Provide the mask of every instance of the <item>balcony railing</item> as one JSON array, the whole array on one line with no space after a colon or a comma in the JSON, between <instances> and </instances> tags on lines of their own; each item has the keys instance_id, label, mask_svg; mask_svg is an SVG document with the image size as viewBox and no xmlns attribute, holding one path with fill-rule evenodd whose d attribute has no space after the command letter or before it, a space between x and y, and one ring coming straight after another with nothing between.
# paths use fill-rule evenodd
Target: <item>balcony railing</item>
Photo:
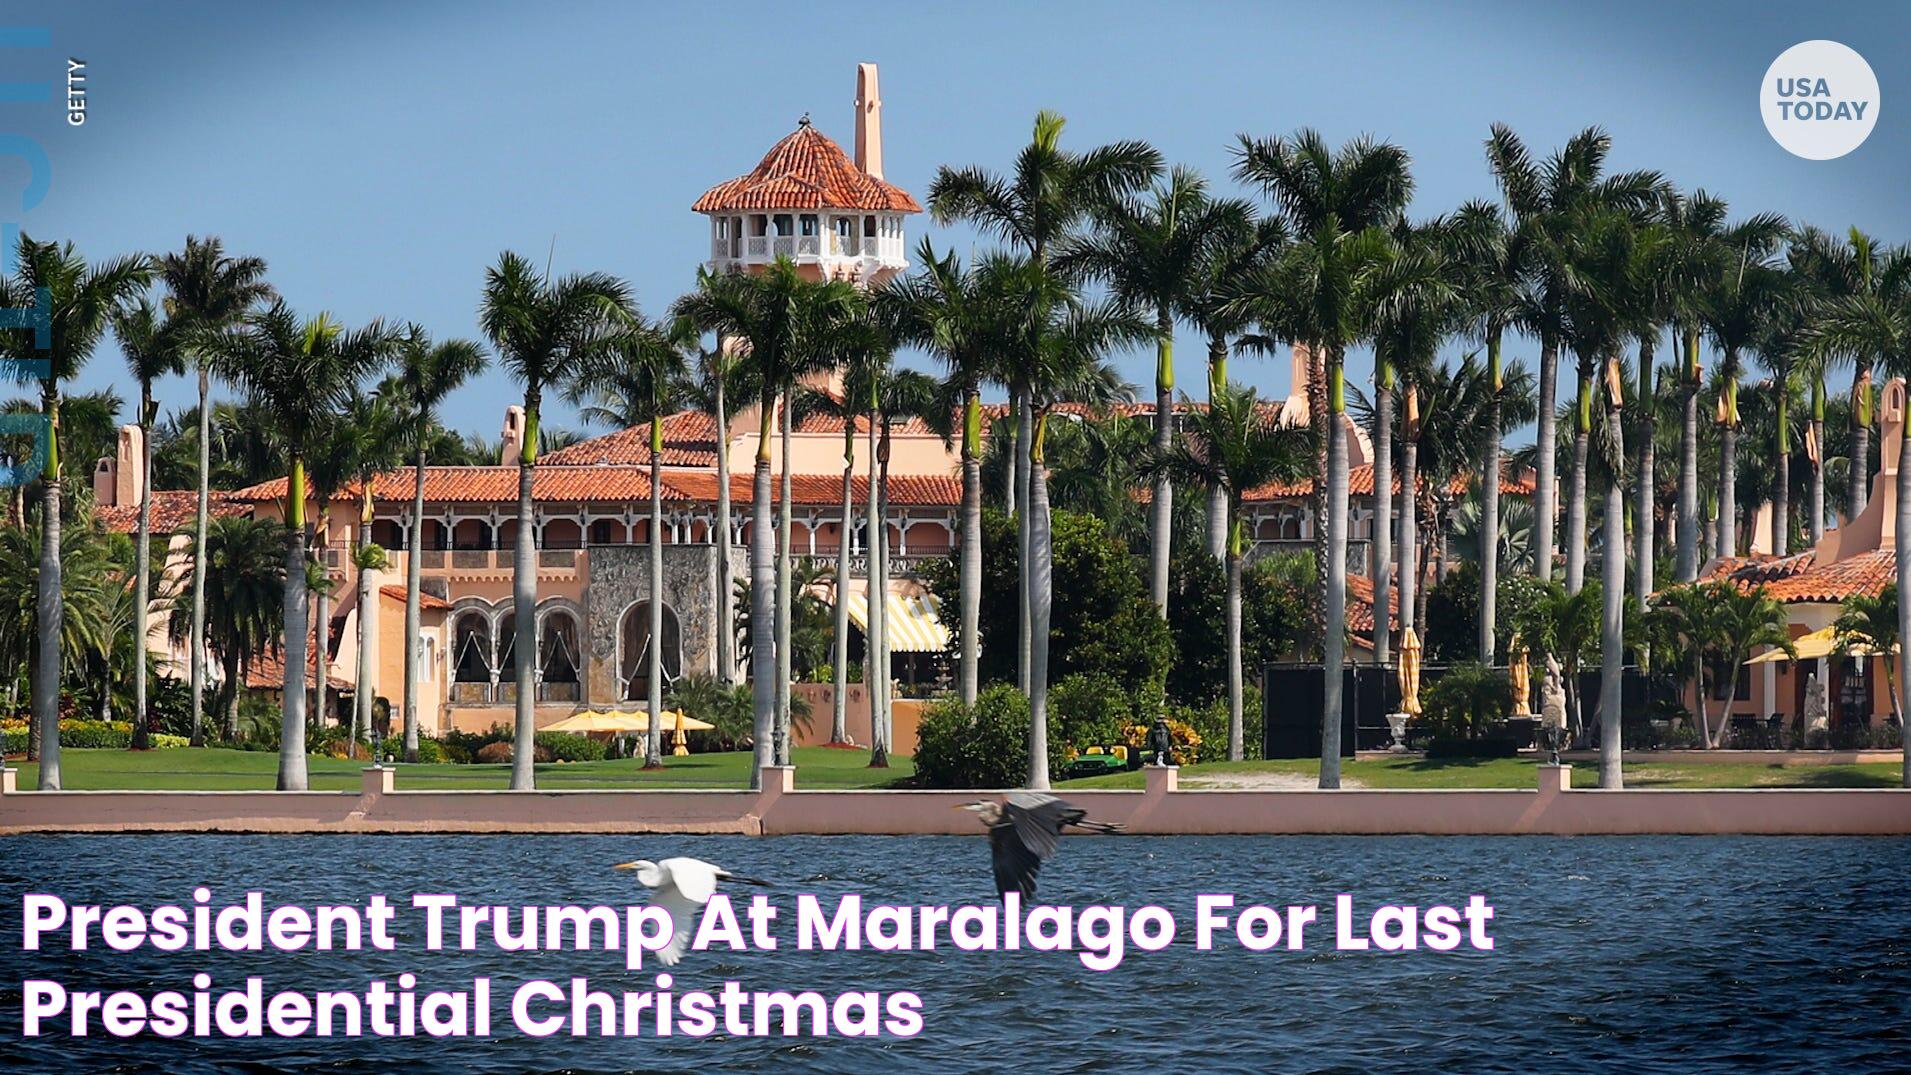
<instances>
[{"instance_id":1,"label":"balcony railing","mask_svg":"<svg viewBox=\"0 0 1911 1075\"><path fill-rule=\"evenodd\" d=\"M770 263L781 256L798 262L815 261L824 258L861 258L900 263L906 258L904 240L899 236L883 236L843 235L831 230L815 235L771 235L712 238L712 260L720 262L737 261L749 264Z\"/></svg>"}]
</instances>

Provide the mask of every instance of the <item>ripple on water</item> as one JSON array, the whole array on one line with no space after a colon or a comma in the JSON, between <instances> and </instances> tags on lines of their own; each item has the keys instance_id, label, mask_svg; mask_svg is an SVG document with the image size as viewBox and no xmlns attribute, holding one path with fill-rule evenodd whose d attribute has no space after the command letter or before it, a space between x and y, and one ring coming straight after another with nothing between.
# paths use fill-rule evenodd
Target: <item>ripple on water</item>
<instances>
[{"instance_id":1,"label":"ripple on water","mask_svg":"<svg viewBox=\"0 0 1911 1075\"><path fill-rule=\"evenodd\" d=\"M902 1066L954 1072L1548 1070L1902 1069L1902 1000L1911 984L1911 916L1903 898L1911 841L1882 839L1178 837L1072 841L1041 879L1044 901L1168 906L1181 925L1175 945L1097 975L1067 953L868 952L693 955L676 972L679 993L737 978L748 988L914 990L922 995L927 1029L914 1040L555 1038L213 1041L18 1039L21 979L45 975L81 988L180 989L201 968L223 985L257 973L273 988L362 988L364 980L417 970L421 988L457 988L490 974L504 993L524 978L590 976L597 988L649 988L650 974L625 976L620 958L599 953L426 953L413 916L399 915L400 952L213 954L191 961L154 954L42 953L29 964L13 936L0 953L0 1070L194 1073L750 1071L772 1062L793 1070L890 1074ZM961 903L988 899L987 850L977 838L265 837L180 835L11 837L0 887L10 913L27 885L80 903L188 903L193 885L211 884L219 901L259 888L268 904L360 901L369 893L457 892L466 903L628 903L639 895L613 862L688 854L777 880L787 917L796 892L863 893L866 902ZM1456 902L1482 892L1496 905L1497 952L1335 953L1330 903L1342 891L1360 904ZM1193 949L1193 893L1231 891L1243 902L1322 904L1307 953Z\"/></svg>"}]
</instances>

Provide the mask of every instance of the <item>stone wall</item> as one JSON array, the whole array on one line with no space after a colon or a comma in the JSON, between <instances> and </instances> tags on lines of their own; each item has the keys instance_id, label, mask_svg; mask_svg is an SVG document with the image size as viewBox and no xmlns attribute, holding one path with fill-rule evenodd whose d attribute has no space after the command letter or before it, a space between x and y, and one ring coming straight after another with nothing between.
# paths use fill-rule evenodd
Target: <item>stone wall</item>
<instances>
[{"instance_id":1,"label":"stone wall","mask_svg":"<svg viewBox=\"0 0 1911 1075\"><path fill-rule=\"evenodd\" d=\"M588 580L583 592L585 610L584 643L589 655L587 675L588 699L592 704L612 704L619 700L618 642L622 619L628 609L649 597L649 548L643 545L592 546L588 552ZM714 673L716 656L716 546L704 544L666 544L662 550L664 605L677 618L682 646L682 673ZM747 577L747 565L735 547L731 548L733 577Z\"/></svg>"}]
</instances>

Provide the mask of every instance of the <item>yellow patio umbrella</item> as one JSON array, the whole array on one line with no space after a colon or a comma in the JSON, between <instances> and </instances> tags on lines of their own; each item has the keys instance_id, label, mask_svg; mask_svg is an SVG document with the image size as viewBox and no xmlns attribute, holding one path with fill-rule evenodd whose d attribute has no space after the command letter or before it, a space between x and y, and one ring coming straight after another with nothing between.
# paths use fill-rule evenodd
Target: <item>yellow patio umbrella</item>
<instances>
[{"instance_id":1,"label":"yellow patio umbrella","mask_svg":"<svg viewBox=\"0 0 1911 1075\"><path fill-rule=\"evenodd\" d=\"M644 731L648 729L648 718L644 713L638 712L584 710L540 730L581 734L633 732Z\"/></svg>"},{"instance_id":2,"label":"yellow patio umbrella","mask_svg":"<svg viewBox=\"0 0 1911 1075\"><path fill-rule=\"evenodd\" d=\"M1509 677L1513 704L1515 714L1530 713L1530 668L1526 648L1515 638L1512 652L1512 659L1509 665Z\"/></svg>"},{"instance_id":3,"label":"yellow patio umbrella","mask_svg":"<svg viewBox=\"0 0 1911 1075\"><path fill-rule=\"evenodd\" d=\"M1793 640L1796 655L1787 654L1784 650L1773 648L1748 659L1747 663L1775 663L1794 660L1803 661L1819 659L1840 654L1835 628L1827 627L1801 636ZM1871 646L1855 644L1842 652L1855 656L1870 656L1877 654Z\"/></svg>"},{"instance_id":4,"label":"yellow patio umbrella","mask_svg":"<svg viewBox=\"0 0 1911 1075\"><path fill-rule=\"evenodd\" d=\"M1422 708L1418 694L1420 683L1422 659L1422 645L1415 631L1410 627L1403 632L1400 649L1398 671L1401 693L1401 711L1414 716L1421 715Z\"/></svg>"}]
</instances>

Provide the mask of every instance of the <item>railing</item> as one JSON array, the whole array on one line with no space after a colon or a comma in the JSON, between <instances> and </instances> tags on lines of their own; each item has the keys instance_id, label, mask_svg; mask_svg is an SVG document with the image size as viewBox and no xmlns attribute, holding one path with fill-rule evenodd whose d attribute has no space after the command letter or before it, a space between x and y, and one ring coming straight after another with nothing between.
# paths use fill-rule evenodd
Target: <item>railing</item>
<instances>
[{"instance_id":1,"label":"railing","mask_svg":"<svg viewBox=\"0 0 1911 1075\"><path fill-rule=\"evenodd\" d=\"M832 229L813 235L767 235L736 238L713 238L711 248L713 261L742 261L748 263L766 263L782 256L800 261L829 257L838 258L867 258L893 262L905 259L904 242L900 236L865 236L857 234L842 235Z\"/></svg>"},{"instance_id":2,"label":"railing","mask_svg":"<svg viewBox=\"0 0 1911 1075\"><path fill-rule=\"evenodd\" d=\"M947 558L953 550L938 551L903 555L891 554L887 561L890 577L915 577L928 562ZM838 563L838 555L833 552L819 552L812 556L798 557L807 561L813 568L834 571ZM852 554L849 558L849 572L852 577L867 578L869 574L869 557L865 554Z\"/></svg>"}]
</instances>

